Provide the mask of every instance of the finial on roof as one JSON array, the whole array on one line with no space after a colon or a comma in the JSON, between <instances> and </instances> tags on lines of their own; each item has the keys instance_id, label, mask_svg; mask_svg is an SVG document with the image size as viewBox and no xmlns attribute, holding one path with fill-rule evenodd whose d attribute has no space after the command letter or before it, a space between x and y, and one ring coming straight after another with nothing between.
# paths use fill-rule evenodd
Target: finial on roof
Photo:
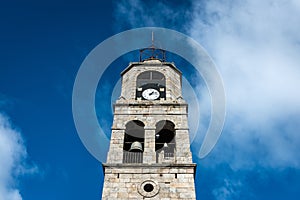
<instances>
[{"instance_id":1,"label":"finial on roof","mask_svg":"<svg viewBox=\"0 0 300 200\"><path fill-rule=\"evenodd\" d=\"M159 60L163 62L167 61L166 60L166 56L165 52L167 52L163 49L155 47L154 42L154 33L152 30L151 41L151 46L146 48L142 49L139 50L140 54L140 62L147 60Z\"/></svg>"}]
</instances>

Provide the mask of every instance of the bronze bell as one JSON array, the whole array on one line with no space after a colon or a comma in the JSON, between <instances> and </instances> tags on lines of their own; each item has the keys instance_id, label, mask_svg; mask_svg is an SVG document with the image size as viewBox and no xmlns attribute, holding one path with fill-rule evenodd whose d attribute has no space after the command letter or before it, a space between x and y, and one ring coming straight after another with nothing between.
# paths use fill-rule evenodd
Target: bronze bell
<instances>
[{"instance_id":1,"label":"bronze bell","mask_svg":"<svg viewBox=\"0 0 300 200\"><path fill-rule=\"evenodd\" d=\"M143 152L142 144L140 142L136 141L132 143L130 148L129 151L130 152Z\"/></svg>"}]
</instances>

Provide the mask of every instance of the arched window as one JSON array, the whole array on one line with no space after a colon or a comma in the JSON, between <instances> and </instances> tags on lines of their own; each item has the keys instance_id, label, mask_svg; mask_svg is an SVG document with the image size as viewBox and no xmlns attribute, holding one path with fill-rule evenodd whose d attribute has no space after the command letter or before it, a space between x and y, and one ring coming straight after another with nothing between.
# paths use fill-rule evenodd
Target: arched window
<instances>
[{"instance_id":1,"label":"arched window","mask_svg":"<svg viewBox=\"0 0 300 200\"><path fill-rule=\"evenodd\" d=\"M136 120L134 120L127 123L126 126L124 138L123 149L123 163L142 163L143 161L144 141L144 126L145 126L143 122Z\"/></svg>"},{"instance_id":2,"label":"arched window","mask_svg":"<svg viewBox=\"0 0 300 200\"><path fill-rule=\"evenodd\" d=\"M156 90L159 94L157 99L165 99L165 93L166 83L165 76L161 73L157 71L145 71L138 75L136 82L137 89L136 92L136 99L145 99L142 94L143 92L144 91L148 89L152 89ZM157 98L153 99L151 100L157 100L155 99Z\"/></svg>"},{"instance_id":3,"label":"arched window","mask_svg":"<svg viewBox=\"0 0 300 200\"><path fill-rule=\"evenodd\" d=\"M161 120L163 121L159 121L156 125L155 138L155 149L157 157L157 163L168 160L172 160L175 156L175 150L176 146L175 135L176 135L175 131L175 127L174 123L168 120Z\"/></svg>"},{"instance_id":4,"label":"arched window","mask_svg":"<svg viewBox=\"0 0 300 200\"><path fill-rule=\"evenodd\" d=\"M160 86L165 86L165 76L161 73L157 71L145 71L138 75L137 80L137 87L141 87L142 86L150 83L151 84L156 84Z\"/></svg>"}]
</instances>

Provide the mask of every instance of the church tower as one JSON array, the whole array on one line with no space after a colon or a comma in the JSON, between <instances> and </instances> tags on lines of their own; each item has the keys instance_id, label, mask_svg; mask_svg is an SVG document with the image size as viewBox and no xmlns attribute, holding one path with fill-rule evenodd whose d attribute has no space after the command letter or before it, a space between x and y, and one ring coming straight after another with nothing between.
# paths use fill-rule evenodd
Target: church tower
<instances>
[{"instance_id":1,"label":"church tower","mask_svg":"<svg viewBox=\"0 0 300 200\"><path fill-rule=\"evenodd\" d=\"M122 79L122 86L121 95L114 105L114 116L111 135L110 148L108 154L107 163L103 164L105 176L102 198L104 200L123 199L121 200L130 199L134 200L143 199L162 199L166 200L177 199L196 199L195 194L194 177L196 165L192 161L190 149L188 121L188 106L182 97L182 74L173 63L165 62L165 54L164 50L152 48L140 49L140 61L130 63L128 67L121 73ZM146 59L142 58L150 52L151 56Z\"/></svg>"}]
</instances>

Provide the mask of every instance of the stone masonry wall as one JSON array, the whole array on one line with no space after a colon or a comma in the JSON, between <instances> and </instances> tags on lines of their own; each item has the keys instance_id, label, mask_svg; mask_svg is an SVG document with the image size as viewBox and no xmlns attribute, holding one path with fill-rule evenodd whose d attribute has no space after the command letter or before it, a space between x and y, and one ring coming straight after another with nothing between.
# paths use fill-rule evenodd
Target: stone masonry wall
<instances>
[{"instance_id":1,"label":"stone masonry wall","mask_svg":"<svg viewBox=\"0 0 300 200\"><path fill-rule=\"evenodd\" d=\"M143 72L148 71L156 71L160 72L165 75L166 79L167 90L166 91L166 96L167 100L176 100L177 98L182 96L181 91L181 72L171 63L163 63L159 61L155 62L156 61L143 61L145 62L137 63L131 63L127 68L128 71L122 75L122 89L121 96L127 100L131 100L135 99L136 87L136 80L138 75Z\"/></svg>"},{"instance_id":2,"label":"stone masonry wall","mask_svg":"<svg viewBox=\"0 0 300 200\"><path fill-rule=\"evenodd\" d=\"M175 163L192 163L192 158L190 150L190 145L188 128L187 111L187 104L172 104L162 104L158 105L146 104L142 105L140 104L133 104L129 105L125 104L115 104L114 119L112 129L112 133L111 137L110 148L107 161L109 163L122 163L123 147L123 141L125 132L125 128L127 123L132 120L137 120L142 121L145 125L145 138L148 142L145 142L145 151L143 155L144 159L143 158L144 163L156 163L155 142L155 135L156 123L162 120L169 120L175 124L175 128L176 136L175 134L176 144L176 156Z\"/></svg>"},{"instance_id":3,"label":"stone masonry wall","mask_svg":"<svg viewBox=\"0 0 300 200\"><path fill-rule=\"evenodd\" d=\"M190 200L195 200L194 175L194 165L168 166L135 166L129 167L110 166L105 166L105 179L102 200L137 200L141 199L166 200L177 200L181 199ZM145 191L143 187L147 184L151 184L153 186L153 190L149 192Z\"/></svg>"},{"instance_id":4,"label":"stone masonry wall","mask_svg":"<svg viewBox=\"0 0 300 200\"><path fill-rule=\"evenodd\" d=\"M136 63L131 63L122 73L122 88L121 95L114 106L114 118L112 128L111 138L107 161L103 166L105 173L102 200L138 200L142 199L165 200L180 200L178 199L192 200L196 199L195 195L194 178L196 164L192 164L192 156L190 150L187 105L181 95L181 72L171 63L164 63L157 60L152 60ZM135 100L136 86L136 79L139 74L148 70L152 70L160 72L164 74L166 79L166 99L152 101L144 100ZM123 163L123 151L124 137L127 123L133 120L138 120L144 123L144 147L142 163ZM176 145L174 153L169 160L161 160L156 158L161 158L159 153L155 152L155 146L156 124L162 120L170 120L175 126L175 137Z\"/></svg>"}]
</instances>

